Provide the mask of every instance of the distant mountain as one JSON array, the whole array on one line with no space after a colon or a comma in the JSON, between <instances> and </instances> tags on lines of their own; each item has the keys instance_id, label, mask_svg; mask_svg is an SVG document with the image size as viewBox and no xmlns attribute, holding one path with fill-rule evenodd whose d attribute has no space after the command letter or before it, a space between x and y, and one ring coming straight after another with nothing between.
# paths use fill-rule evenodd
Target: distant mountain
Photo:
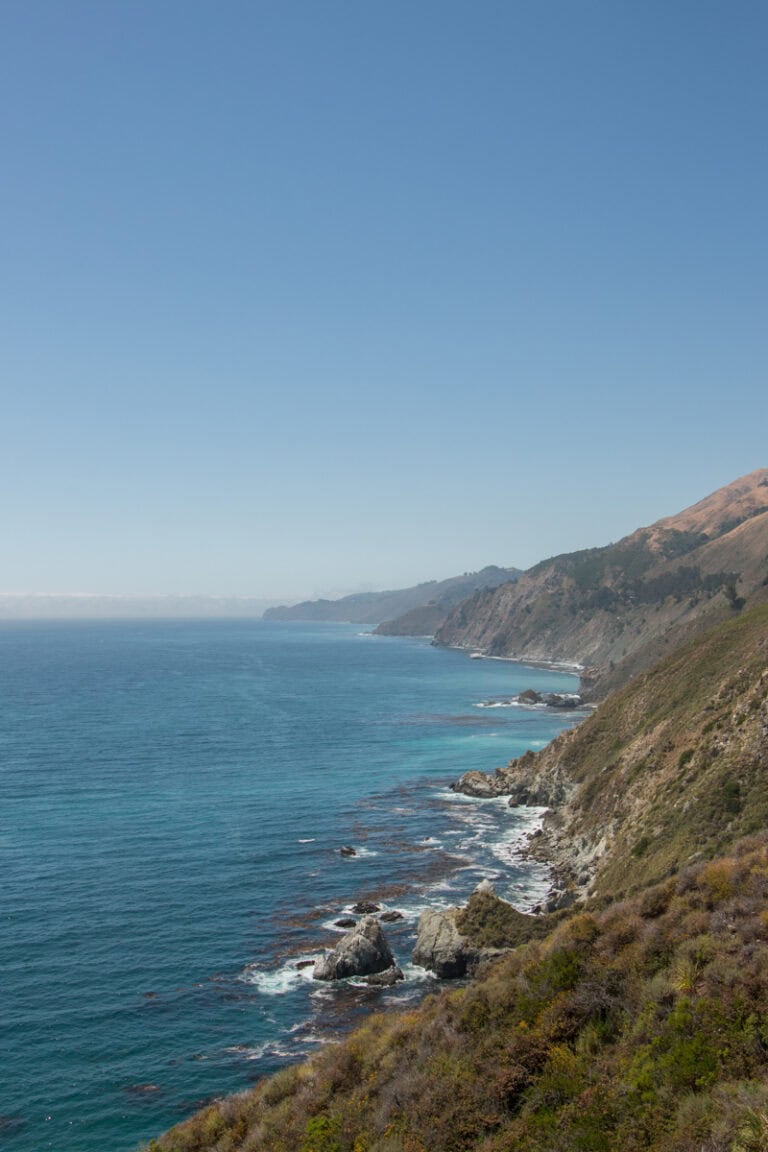
<instances>
[{"instance_id":1,"label":"distant mountain","mask_svg":"<svg viewBox=\"0 0 768 1152\"><path fill-rule=\"evenodd\" d=\"M519 569L489 566L476 573L468 573L441 581L430 581L407 589L353 594L334 600L323 599L303 602L292 606L273 607L264 612L264 620L287 621L296 620L358 623L374 627L386 621L393 621L415 610L440 606L439 621L443 620L452 606L483 588L494 588L518 577ZM423 632L420 622L414 631L400 631L389 634L431 634L433 627Z\"/></svg>"},{"instance_id":2,"label":"distant mountain","mask_svg":"<svg viewBox=\"0 0 768 1152\"><path fill-rule=\"evenodd\" d=\"M660 520L609 546L556 556L531 568L515 583L479 592L454 608L435 636L437 643L523 659L573 661L587 666L595 695L602 695L706 628L739 612L743 607L768 601L768 469L761 469L726 486L685 511Z\"/></svg>"}]
</instances>

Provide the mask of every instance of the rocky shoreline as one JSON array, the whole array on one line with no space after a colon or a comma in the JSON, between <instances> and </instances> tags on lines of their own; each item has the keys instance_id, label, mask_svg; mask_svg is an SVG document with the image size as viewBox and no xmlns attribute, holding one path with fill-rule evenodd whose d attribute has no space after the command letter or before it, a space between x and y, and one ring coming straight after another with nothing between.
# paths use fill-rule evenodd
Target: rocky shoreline
<instances>
[{"instance_id":1,"label":"rocky shoreline","mask_svg":"<svg viewBox=\"0 0 768 1152\"><path fill-rule=\"evenodd\" d=\"M511 707L545 708L561 711L588 711L593 709L595 705L588 703L581 694L560 692L556 693L542 693L530 688L518 694L508 697L497 697L481 702L475 706L482 708Z\"/></svg>"},{"instance_id":2,"label":"rocky shoreline","mask_svg":"<svg viewBox=\"0 0 768 1152\"><path fill-rule=\"evenodd\" d=\"M541 827L532 833L522 853L524 857L548 865L552 875L552 892L534 912L551 912L570 907L577 901L591 894L596 864L604 849L604 843L575 842L564 835L565 818L575 786L572 776L566 770L561 757L567 733L562 733L538 753L528 751L492 773L473 771L466 772L451 787L454 792L479 799L487 799L507 796L509 807L534 806L546 808Z\"/></svg>"},{"instance_id":3,"label":"rocky shoreline","mask_svg":"<svg viewBox=\"0 0 768 1152\"><path fill-rule=\"evenodd\" d=\"M454 793L486 801L506 795L510 807L546 807L541 826L529 834L527 843L519 849L520 858L544 864L550 870L551 886L546 898L525 914L497 896L489 879L479 883L466 908L426 908L419 917L416 942L411 955L412 963L442 980L459 979L472 975L482 963L510 949L480 946L462 929L461 918L478 895L489 898L523 922L529 921L531 934L536 934L532 923L544 915L564 911L588 893L595 853L585 855L557 834L562 822L559 811L567 803L573 786L561 768L559 753L565 732L537 754L530 750L491 773L469 770L449 787ZM313 978L320 980L335 980L355 977L367 985L388 987L405 978L382 931L381 922L392 922L403 917L397 912L384 913L375 903L360 903L353 907L363 919L338 921L338 926L349 930L337 945L314 963ZM343 846L343 854L354 854L352 846Z\"/></svg>"},{"instance_id":4,"label":"rocky shoreline","mask_svg":"<svg viewBox=\"0 0 768 1152\"><path fill-rule=\"evenodd\" d=\"M562 819L559 814L572 792L572 784L560 766L559 750L566 735L564 731L539 752L530 751L489 773L472 769L448 786L453 793L485 801L507 796L509 807L546 808L542 822L518 849L518 858L544 864L549 871L551 883L547 896L524 914L496 895L492 882L483 880L470 898L470 903L479 895L489 898L525 921L565 910L587 894L592 877L591 860L583 859L573 845L565 843L557 834ZM359 919L348 914L333 923L346 933L316 959L300 961L300 968L313 967L312 979L331 982L351 979L371 987L390 987L405 978L381 926L403 920L403 914L395 910L384 912L375 901L359 901L350 909ZM482 963L509 949L477 946L458 926L467 907L427 908L420 913L411 962L442 980L471 976ZM598 706L587 701L581 692L541 693L529 687L514 696L487 700L476 705L481 708L508 707L532 708L589 714ZM486 659L503 659L543 668L584 672L584 666L544 660L529 661L472 653ZM353 844L344 844L337 850L342 857L352 858L359 854Z\"/></svg>"}]
</instances>

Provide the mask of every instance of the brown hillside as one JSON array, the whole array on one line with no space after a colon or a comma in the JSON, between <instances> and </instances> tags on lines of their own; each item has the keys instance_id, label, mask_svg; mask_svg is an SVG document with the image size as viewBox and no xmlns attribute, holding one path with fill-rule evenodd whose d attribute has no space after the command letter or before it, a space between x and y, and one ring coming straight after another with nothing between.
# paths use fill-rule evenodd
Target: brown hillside
<instances>
[{"instance_id":1,"label":"brown hillside","mask_svg":"<svg viewBox=\"0 0 768 1152\"><path fill-rule=\"evenodd\" d=\"M536 850L568 872L577 892L616 896L659 880L700 858L726 851L740 838L768 828L768 606L742 614L675 652L609 698L578 729L562 734L541 753L528 753L496 772L489 782L498 794L510 793L513 802L552 805ZM470 773L458 790L471 792L477 773Z\"/></svg>"},{"instance_id":2,"label":"brown hillside","mask_svg":"<svg viewBox=\"0 0 768 1152\"><path fill-rule=\"evenodd\" d=\"M456 607L436 636L436 643L479 649L487 654L521 659L569 661L587 666L589 674L584 680L597 697L643 668L649 667L660 654L744 608L766 601L768 584L768 469L760 469L722 488L685 511L638 530L613 545L554 557L527 571L516 583L481 592Z\"/></svg>"}]
</instances>

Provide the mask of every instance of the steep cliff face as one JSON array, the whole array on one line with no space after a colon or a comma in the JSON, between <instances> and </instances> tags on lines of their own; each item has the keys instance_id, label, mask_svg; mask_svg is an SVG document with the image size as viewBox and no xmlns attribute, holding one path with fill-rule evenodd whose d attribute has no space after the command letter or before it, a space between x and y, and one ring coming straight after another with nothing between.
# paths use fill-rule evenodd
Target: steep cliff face
<instances>
[{"instance_id":1,"label":"steep cliff face","mask_svg":"<svg viewBox=\"0 0 768 1152\"><path fill-rule=\"evenodd\" d=\"M475 648L491 655L571 661L590 667L596 696L621 682L690 637L746 607L768 600L768 469L761 469L719 490L686 511L639 530L610 546L562 555L543 562L523 574L517 582L481 592L457 606L436 634L436 643Z\"/></svg>"},{"instance_id":2,"label":"steep cliff face","mask_svg":"<svg viewBox=\"0 0 768 1152\"><path fill-rule=\"evenodd\" d=\"M551 804L543 835L535 841L536 851L560 865L581 893L619 894L659 880L700 857L708 858L729 849L736 840L768 827L768 607L763 606L717 628L678 651L610 697L595 714L576 729L562 734L541 753L527 753L487 778L469 773L457 787L475 794L510 794L512 804Z\"/></svg>"}]
</instances>

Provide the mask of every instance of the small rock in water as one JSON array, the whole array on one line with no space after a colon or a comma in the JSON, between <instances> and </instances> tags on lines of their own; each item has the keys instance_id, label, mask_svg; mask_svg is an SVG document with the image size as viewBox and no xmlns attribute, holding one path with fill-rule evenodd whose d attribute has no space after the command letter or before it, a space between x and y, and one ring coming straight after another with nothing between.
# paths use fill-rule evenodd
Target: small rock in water
<instances>
[{"instance_id":1,"label":"small rock in water","mask_svg":"<svg viewBox=\"0 0 768 1152\"><path fill-rule=\"evenodd\" d=\"M314 966L315 960L305 960L297 962L295 966L297 970L302 970L308 967Z\"/></svg>"},{"instance_id":2,"label":"small rock in water","mask_svg":"<svg viewBox=\"0 0 768 1152\"><path fill-rule=\"evenodd\" d=\"M401 920L404 918L402 913L396 910L393 910L382 913L379 917L380 921L389 923Z\"/></svg>"},{"instance_id":3,"label":"small rock in water","mask_svg":"<svg viewBox=\"0 0 768 1152\"><path fill-rule=\"evenodd\" d=\"M518 699L520 703L529 704L541 703L541 695L533 689L527 689L519 694Z\"/></svg>"},{"instance_id":4,"label":"small rock in water","mask_svg":"<svg viewBox=\"0 0 768 1152\"><path fill-rule=\"evenodd\" d=\"M360 901L351 907L353 912L360 915L367 915L379 912L381 910L379 905L368 901Z\"/></svg>"},{"instance_id":5,"label":"small rock in water","mask_svg":"<svg viewBox=\"0 0 768 1152\"><path fill-rule=\"evenodd\" d=\"M346 857L353 857L357 855L357 852L355 848L349 845L345 845L340 848L340 855Z\"/></svg>"},{"instance_id":6,"label":"small rock in water","mask_svg":"<svg viewBox=\"0 0 768 1152\"><path fill-rule=\"evenodd\" d=\"M364 983L370 986L387 987L405 979L404 975L399 966L393 965L393 966L379 973L367 976L364 980Z\"/></svg>"},{"instance_id":7,"label":"small rock in water","mask_svg":"<svg viewBox=\"0 0 768 1152\"><path fill-rule=\"evenodd\" d=\"M334 925L337 927L347 929L354 928L357 922L354 918L342 918L334 922Z\"/></svg>"},{"instance_id":8,"label":"small rock in water","mask_svg":"<svg viewBox=\"0 0 768 1152\"><path fill-rule=\"evenodd\" d=\"M317 960L314 967L313 978L319 980L335 980L353 976L363 976L377 974L395 966L395 961L380 925L376 919L371 916L365 916L356 926L354 930L345 935L334 949Z\"/></svg>"}]
</instances>

